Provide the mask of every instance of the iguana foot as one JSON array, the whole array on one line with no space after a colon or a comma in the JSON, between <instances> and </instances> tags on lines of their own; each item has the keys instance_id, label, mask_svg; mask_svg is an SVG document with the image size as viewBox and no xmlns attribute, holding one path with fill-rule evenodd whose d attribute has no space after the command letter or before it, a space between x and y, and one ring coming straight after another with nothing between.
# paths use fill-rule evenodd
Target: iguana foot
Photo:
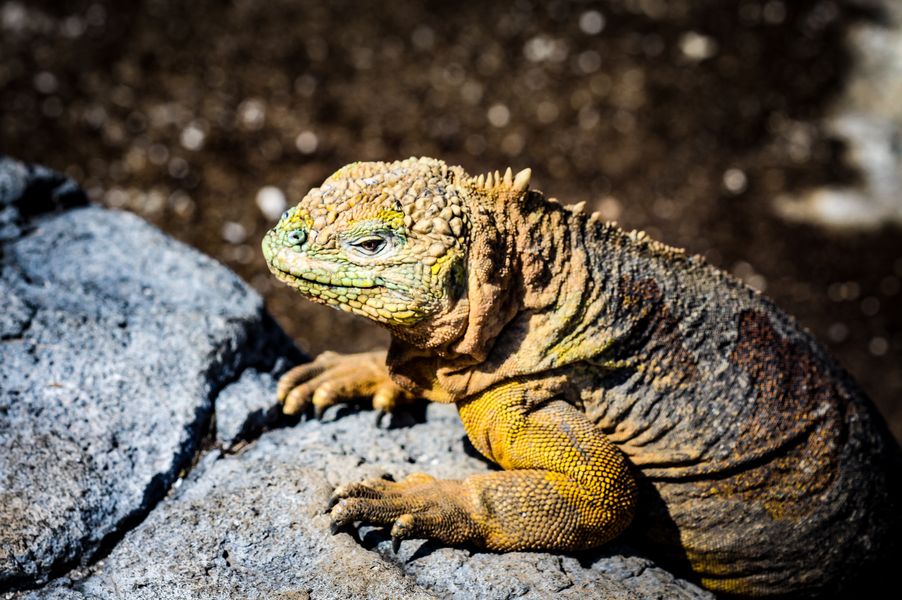
<instances>
[{"instance_id":1,"label":"iguana foot","mask_svg":"<svg viewBox=\"0 0 902 600\"><path fill-rule=\"evenodd\" d=\"M331 513L331 526L333 534L357 521L391 527L393 549L397 552L401 539L418 538L434 538L450 544L459 544L467 542L480 542L483 538L480 528L471 516L473 510L461 481L451 480L438 480L424 473L414 473L400 482L377 479L340 486L334 492L330 501Z\"/></svg>"},{"instance_id":2,"label":"iguana foot","mask_svg":"<svg viewBox=\"0 0 902 600\"><path fill-rule=\"evenodd\" d=\"M530 385L514 382L457 404L459 412L473 446L508 470L475 474L461 480L438 480L419 472L398 483L379 479L339 487L334 492L330 511L333 531L358 521L390 527L395 546L403 538L430 538L454 545L468 543L494 550L579 550L597 546L618 535L628 525L635 509L638 489L624 457L577 408L561 400L529 404Z\"/></svg>"},{"instance_id":3,"label":"iguana foot","mask_svg":"<svg viewBox=\"0 0 902 600\"><path fill-rule=\"evenodd\" d=\"M405 538L434 539L450 545L468 544L500 551L535 550L579 550L599 545L620 533L628 523L634 497L631 489L601 497L590 493L565 475L541 470L519 470L476 474L461 480L438 480L428 475L416 473L397 483L378 479L338 487L332 495L330 515L333 533L356 522L390 527L394 548Z\"/></svg>"},{"instance_id":4,"label":"iguana foot","mask_svg":"<svg viewBox=\"0 0 902 600\"><path fill-rule=\"evenodd\" d=\"M292 368L280 378L277 388L277 398L283 405L283 413L290 415L304 412L311 404L318 419L329 406L372 398L372 406L380 415L394 411L401 405L410 403L415 397L398 386L390 379L385 362L386 353L382 351L360 353L344 355L332 352L323 352L314 361Z\"/></svg>"}]
</instances>

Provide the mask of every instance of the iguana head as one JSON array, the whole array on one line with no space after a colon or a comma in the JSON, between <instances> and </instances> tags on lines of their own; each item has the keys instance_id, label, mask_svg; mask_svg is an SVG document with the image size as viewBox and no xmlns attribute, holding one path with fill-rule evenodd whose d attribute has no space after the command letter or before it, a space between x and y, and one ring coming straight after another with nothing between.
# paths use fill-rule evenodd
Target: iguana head
<instances>
[{"instance_id":1,"label":"iguana head","mask_svg":"<svg viewBox=\"0 0 902 600\"><path fill-rule=\"evenodd\" d=\"M311 189L298 205L286 212L276 226L266 234L261 246L269 268L278 278L314 301L369 318L396 330L447 317L467 294L467 259L473 233L473 208L494 187L504 186L513 191L515 183L510 171L504 176L497 174L472 178L459 167L450 167L440 160L424 158L392 162L353 163L338 170L319 187ZM528 184L528 170L517 177L516 185L521 192Z\"/></svg>"}]
</instances>

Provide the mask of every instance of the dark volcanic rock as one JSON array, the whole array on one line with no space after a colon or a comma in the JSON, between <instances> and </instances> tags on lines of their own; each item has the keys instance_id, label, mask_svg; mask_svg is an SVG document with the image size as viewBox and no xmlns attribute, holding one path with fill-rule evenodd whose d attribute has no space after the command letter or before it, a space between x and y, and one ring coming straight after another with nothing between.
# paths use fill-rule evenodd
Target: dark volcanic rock
<instances>
[{"instance_id":1,"label":"dark volcanic rock","mask_svg":"<svg viewBox=\"0 0 902 600\"><path fill-rule=\"evenodd\" d=\"M264 315L261 298L221 265L170 239L132 215L87 207L57 213L56 208L84 204L84 197L72 183L49 172L6 160L0 162L0 230L3 234L0 298L4 307L0 321L0 493L0 584L40 582L56 569L90 556L107 538L148 510L166 491L197 450L219 389L249 365L265 365L273 360L266 355L285 351L290 345Z\"/></svg>"},{"instance_id":2,"label":"dark volcanic rock","mask_svg":"<svg viewBox=\"0 0 902 600\"><path fill-rule=\"evenodd\" d=\"M490 554L417 540L404 542L397 557L384 530L375 528L330 536L326 502L334 485L387 473L400 477L417 470L452 479L492 468L465 449L464 432L453 406L429 405L424 423L378 430L371 413L342 408L328 411L327 422L293 422L283 417L274 405L274 374L302 358L263 311L260 299L224 267L167 238L132 215L82 206L85 199L70 182L48 172L9 161L0 162L0 303L0 493L0 588L26 587L5 597L37 599L334 598L707 598L711 595L674 577L627 547L615 545L577 557L545 553Z\"/></svg>"}]
</instances>

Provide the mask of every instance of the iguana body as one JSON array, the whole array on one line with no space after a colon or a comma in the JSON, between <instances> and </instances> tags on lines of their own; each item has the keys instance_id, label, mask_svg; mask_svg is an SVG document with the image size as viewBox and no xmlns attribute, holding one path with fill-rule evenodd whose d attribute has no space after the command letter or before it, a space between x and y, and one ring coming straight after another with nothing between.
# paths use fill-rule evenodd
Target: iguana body
<instances>
[{"instance_id":1,"label":"iguana body","mask_svg":"<svg viewBox=\"0 0 902 600\"><path fill-rule=\"evenodd\" d=\"M440 402L455 402L473 446L506 470L455 481L437 481L422 474L400 483L373 481L338 488L331 519L338 526L359 520L390 525L395 538L430 537L449 543L471 543L499 550L534 549L572 550L596 546L620 534L637 513L634 528L665 554L691 568L709 589L738 594L814 593L854 575L884 551L889 529L898 522L889 471L897 467L898 449L864 397L812 338L765 298L700 260L583 214L580 207L564 207L528 189L528 173L474 177L431 158L390 163L355 163L338 171L287 214L263 241L264 254L274 274L313 300L372 318L392 330L387 374L373 355L326 356L285 375L279 392L288 413L312 403L319 408L363 394L373 396L375 406L385 409L416 395Z\"/></svg>"}]
</instances>

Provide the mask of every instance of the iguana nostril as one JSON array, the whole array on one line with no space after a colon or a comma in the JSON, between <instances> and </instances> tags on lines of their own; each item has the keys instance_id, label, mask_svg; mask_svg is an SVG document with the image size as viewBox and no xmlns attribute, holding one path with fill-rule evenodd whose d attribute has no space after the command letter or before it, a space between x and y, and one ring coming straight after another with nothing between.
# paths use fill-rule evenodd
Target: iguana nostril
<instances>
[{"instance_id":1,"label":"iguana nostril","mask_svg":"<svg viewBox=\"0 0 902 600\"><path fill-rule=\"evenodd\" d=\"M291 231L286 234L286 238L287 242L291 245L300 245L304 243L306 239L306 232L300 229L296 229Z\"/></svg>"}]
</instances>

